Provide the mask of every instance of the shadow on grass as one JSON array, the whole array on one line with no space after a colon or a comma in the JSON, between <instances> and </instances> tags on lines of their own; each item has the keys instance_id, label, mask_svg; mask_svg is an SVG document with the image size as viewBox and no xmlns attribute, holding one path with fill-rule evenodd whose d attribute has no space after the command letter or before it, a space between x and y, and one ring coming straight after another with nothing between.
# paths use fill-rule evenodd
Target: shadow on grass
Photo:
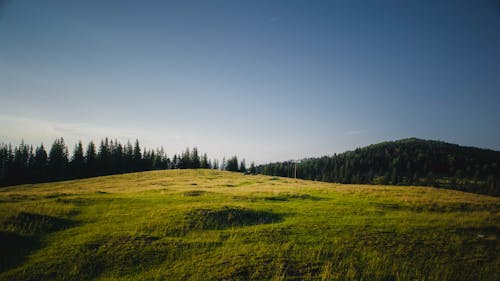
<instances>
[{"instance_id":1,"label":"shadow on grass","mask_svg":"<svg viewBox=\"0 0 500 281\"><path fill-rule=\"evenodd\" d=\"M0 231L0 272L14 267L22 263L28 254L42 247L41 238L45 234L75 226L77 222L67 219L44 215L25 212L21 212L13 216L7 218L1 225L2 231Z\"/></svg>"},{"instance_id":2,"label":"shadow on grass","mask_svg":"<svg viewBox=\"0 0 500 281\"><path fill-rule=\"evenodd\" d=\"M204 195L208 193L209 193L209 192L202 190L189 190L191 191L187 191L183 193L183 196L199 196Z\"/></svg>"},{"instance_id":3,"label":"shadow on grass","mask_svg":"<svg viewBox=\"0 0 500 281\"><path fill-rule=\"evenodd\" d=\"M64 229L75 226L77 222L67 219L50 216L32 213L25 212L21 212L16 215L9 217L3 224L3 229L24 235L38 235L59 230Z\"/></svg>"},{"instance_id":4,"label":"shadow on grass","mask_svg":"<svg viewBox=\"0 0 500 281\"><path fill-rule=\"evenodd\" d=\"M23 262L27 254L36 249L40 247L40 241L38 237L20 235L12 232L4 231L0 231L0 273L19 264Z\"/></svg>"},{"instance_id":5,"label":"shadow on grass","mask_svg":"<svg viewBox=\"0 0 500 281\"><path fill-rule=\"evenodd\" d=\"M6 280L21 280L25 281L46 280L90 280L98 277L105 272L122 280L124 276L148 269L167 261L174 261L185 257L189 257L201 249L212 252L214 248L221 246L221 242L187 242L180 239L161 239L155 236L141 235L137 236L111 236L103 237L61 249L61 258L54 259L44 262L35 263L28 268L18 268L8 273Z\"/></svg>"},{"instance_id":6,"label":"shadow on grass","mask_svg":"<svg viewBox=\"0 0 500 281\"><path fill-rule=\"evenodd\" d=\"M0 203L11 203L25 201L31 201L36 200L40 198L39 196L29 195L15 194L11 194L9 195L0 197Z\"/></svg>"},{"instance_id":7,"label":"shadow on grass","mask_svg":"<svg viewBox=\"0 0 500 281\"><path fill-rule=\"evenodd\" d=\"M280 194L273 196L264 197L264 200L269 201L281 201L300 200L311 200L316 201L321 200L324 198L308 195L310 194L299 194L287 193L283 193L285 194Z\"/></svg>"},{"instance_id":8,"label":"shadow on grass","mask_svg":"<svg viewBox=\"0 0 500 281\"><path fill-rule=\"evenodd\" d=\"M279 223L283 221L283 214L275 213L270 211L256 210L246 208L230 206L225 206L211 209L207 208L194 209L175 219L175 222L167 223L164 227L158 226L152 227L146 227L143 231L152 231L160 229L164 236L177 237L183 236L192 231L215 230L222 230L230 228L240 227L263 224Z\"/></svg>"},{"instance_id":9,"label":"shadow on grass","mask_svg":"<svg viewBox=\"0 0 500 281\"><path fill-rule=\"evenodd\" d=\"M196 209L187 213L185 217L185 227L189 230L223 229L227 228L261 224L266 224L278 222L281 222L283 219L282 215L273 212L260 210L255 210L237 207L228 207L226 206L218 209Z\"/></svg>"}]
</instances>

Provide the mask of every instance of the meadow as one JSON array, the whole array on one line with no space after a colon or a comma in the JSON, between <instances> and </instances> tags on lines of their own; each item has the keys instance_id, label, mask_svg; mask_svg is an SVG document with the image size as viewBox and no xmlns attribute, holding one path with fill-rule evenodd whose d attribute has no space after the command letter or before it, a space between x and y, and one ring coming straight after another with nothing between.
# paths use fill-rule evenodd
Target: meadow
<instances>
[{"instance_id":1,"label":"meadow","mask_svg":"<svg viewBox=\"0 0 500 281\"><path fill-rule=\"evenodd\" d=\"M358 185L347 185L211 170L199 169L142 172L51 183L20 185L0 188L0 280L392 280L484 280L500 280L500 198L430 187Z\"/></svg>"}]
</instances>

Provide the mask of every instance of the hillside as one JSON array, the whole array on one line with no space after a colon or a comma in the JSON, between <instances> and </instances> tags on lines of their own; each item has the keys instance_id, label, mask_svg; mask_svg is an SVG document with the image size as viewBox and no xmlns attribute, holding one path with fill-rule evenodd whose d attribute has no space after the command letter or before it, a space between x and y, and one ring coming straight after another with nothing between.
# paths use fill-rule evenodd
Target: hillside
<instances>
[{"instance_id":1,"label":"hillside","mask_svg":"<svg viewBox=\"0 0 500 281\"><path fill-rule=\"evenodd\" d=\"M295 166L297 167L296 174L298 178L329 182L375 184L410 185L421 185L447 188L498 196L500 195L500 152L491 150L461 146L449 143L412 138L397 141L380 143L361 148L336 155L304 159L296 165L293 161L267 164L258 167L258 172L269 175L291 177L295 177Z\"/></svg>"},{"instance_id":2,"label":"hillside","mask_svg":"<svg viewBox=\"0 0 500 281\"><path fill-rule=\"evenodd\" d=\"M0 189L0 280L440 280L500 280L499 232L500 226L500 198L427 187L414 187L359 185L346 185L200 169L142 172L61 182L7 187Z\"/></svg>"}]
</instances>

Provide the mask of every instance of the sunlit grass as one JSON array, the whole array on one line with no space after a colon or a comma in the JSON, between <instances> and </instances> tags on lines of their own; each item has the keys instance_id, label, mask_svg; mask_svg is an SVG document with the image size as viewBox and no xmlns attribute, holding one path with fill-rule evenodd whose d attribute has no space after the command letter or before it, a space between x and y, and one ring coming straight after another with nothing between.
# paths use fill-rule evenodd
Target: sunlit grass
<instances>
[{"instance_id":1,"label":"sunlit grass","mask_svg":"<svg viewBox=\"0 0 500 281\"><path fill-rule=\"evenodd\" d=\"M255 176L210 170L171 170L126 174L63 182L7 187L0 190L1 280L290 280L500 280L499 234L500 222L500 198L448 190L420 187L344 185L262 176Z\"/></svg>"}]
</instances>

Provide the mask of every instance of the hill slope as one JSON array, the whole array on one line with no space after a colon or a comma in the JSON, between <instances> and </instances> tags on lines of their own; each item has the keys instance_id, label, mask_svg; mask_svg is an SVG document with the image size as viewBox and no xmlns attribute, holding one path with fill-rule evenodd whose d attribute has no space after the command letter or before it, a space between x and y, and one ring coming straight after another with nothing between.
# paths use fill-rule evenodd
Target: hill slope
<instances>
[{"instance_id":1,"label":"hill slope","mask_svg":"<svg viewBox=\"0 0 500 281\"><path fill-rule=\"evenodd\" d=\"M345 185L263 176L254 176L210 170L170 170L127 174L63 182L9 187L0 190L0 280L441 280L500 280L499 232L500 226L500 198L435 188L415 187Z\"/></svg>"},{"instance_id":2,"label":"hill slope","mask_svg":"<svg viewBox=\"0 0 500 281\"><path fill-rule=\"evenodd\" d=\"M460 146L455 144L411 138L397 141L379 143L337 155L305 159L297 164L297 178L324 181L328 182L406 185L421 185L450 188L465 191L500 196L500 152L491 150ZM258 171L264 174L291 177L295 176L295 162L281 162L258 166Z\"/></svg>"}]
</instances>

